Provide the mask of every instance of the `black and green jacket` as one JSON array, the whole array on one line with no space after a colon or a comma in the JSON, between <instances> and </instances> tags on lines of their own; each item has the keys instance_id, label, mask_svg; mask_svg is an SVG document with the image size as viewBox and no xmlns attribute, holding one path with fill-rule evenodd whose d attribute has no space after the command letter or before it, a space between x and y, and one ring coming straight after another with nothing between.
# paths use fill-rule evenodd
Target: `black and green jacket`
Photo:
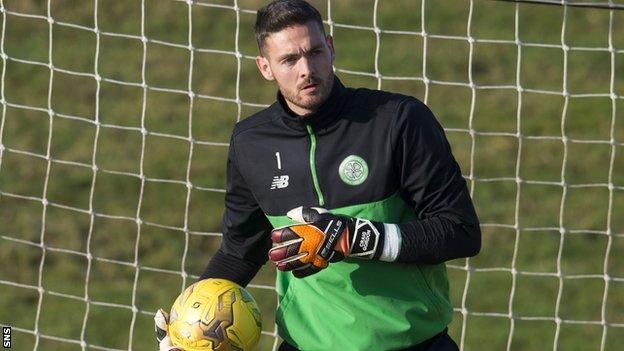
<instances>
[{"instance_id":1,"label":"black and green jacket","mask_svg":"<svg viewBox=\"0 0 624 351\"><path fill-rule=\"evenodd\" d=\"M479 224L466 185L441 127L429 109L421 102L411 97L374 90L345 88L336 77L330 97L315 114L303 117L292 114L280 93L275 104L236 124L230 144L222 244L201 278L222 277L246 285L267 260L272 228L290 223L285 214L297 206L321 206L335 213L382 222L400 224L402 243L398 260L394 263L349 259L331 264L321 272L303 279L296 278L290 273L278 272L276 285L280 300L276 318L280 337L303 350L373 350L398 349L417 344L442 331L451 320L452 311L444 262L450 259L475 255L480 247Z\"/></svg>"}]
</instances>

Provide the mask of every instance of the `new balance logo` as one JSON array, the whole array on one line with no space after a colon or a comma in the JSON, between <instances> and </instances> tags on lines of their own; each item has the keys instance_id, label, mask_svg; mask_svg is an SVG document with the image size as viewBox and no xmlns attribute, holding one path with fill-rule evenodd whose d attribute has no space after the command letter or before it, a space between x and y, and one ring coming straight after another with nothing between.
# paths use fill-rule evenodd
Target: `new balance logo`
<instances>
[{"instance_id":1,"label":"new balance logo","mask_svg":"<svg viewBox=\"0 0 624 351\"><path fill-rule=\"evenodd\" d=\"M280 176L274 176L273 181L272 179L271 189L279 189L286 188L289 184L289 176L287 175L284 175Z\"/></svg>"}]
</instances>

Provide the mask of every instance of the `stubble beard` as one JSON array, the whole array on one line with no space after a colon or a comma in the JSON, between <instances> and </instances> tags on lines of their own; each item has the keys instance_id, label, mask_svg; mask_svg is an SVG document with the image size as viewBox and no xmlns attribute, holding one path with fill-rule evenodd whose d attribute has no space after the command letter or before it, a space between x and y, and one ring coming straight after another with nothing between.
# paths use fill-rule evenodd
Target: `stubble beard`
<instances>
[{"instance_id":1,"label":"stubble beard","mask_svg":"<svg viewBox=\"0 0 624 351\"><path fill-rule=\"evenodd\" d=\"M332 72L329 76L322 80L316 79L312 79L297 87L293 90L284 89L283 87L278 85L279 89L285 100L294 105L313 112L317 110L327 99L333 86L333 81L334 77ZM311 84L312 83L317 84L317 90L314 95L300 96L300 91L303 86Z\"/></svg>"}]
</instances>

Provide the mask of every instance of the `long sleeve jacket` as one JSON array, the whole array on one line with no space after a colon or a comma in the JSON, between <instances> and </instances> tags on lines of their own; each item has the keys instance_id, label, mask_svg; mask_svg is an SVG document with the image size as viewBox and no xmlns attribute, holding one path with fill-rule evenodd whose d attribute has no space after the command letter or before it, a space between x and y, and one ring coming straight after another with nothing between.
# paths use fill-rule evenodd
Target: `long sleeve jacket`
<instances>
[{"instance_id":1,"label":"long sleeve jacket","mask_svg":"<svg viewBox=\"0 0 624 351\"><path fill-rule=\"evenodd\" d=\"M278 272L276 287L281 301L275 318L281 338L302 349L330 349L351 350L396 349L414 345L440 332L450 321L452 310L448 295L448 284L444 262L450 259L475 255L480 249L479 222L459 167L453 156L443 130L431 112L423 103L412 97L375 90L345 88L336 76L330 97L316 113L302 118L291 113L280 93L276 102L266 109L238 123L234 129L230 145L222 245L202 277L224 277L246 285L267 258L272 228L290 223L285 213L298 206L321 206L335 213L399 225L402 241L398 261L392 263L351 259L332 264L321 272L303 279L294 278L291 273Z\"/></svg>"}]
</instances>

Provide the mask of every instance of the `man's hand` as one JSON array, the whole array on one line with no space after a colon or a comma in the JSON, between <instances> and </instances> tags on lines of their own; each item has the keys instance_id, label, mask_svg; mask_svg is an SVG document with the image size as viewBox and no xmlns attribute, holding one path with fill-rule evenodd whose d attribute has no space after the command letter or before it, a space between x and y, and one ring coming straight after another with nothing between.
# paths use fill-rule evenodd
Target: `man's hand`
<instances>
[{"instance_id":1,"label":"man's hand","mask_svg":"<svg viewBox=\"0 0 624 351\"><path fill-rule=\"evenodd\" d=\"M318 272L327 267L329 262L341 261L346 256L374 259L378 258L383 248L383 224L361 219L335 215L322 208L312 207L298 207L288 212L287 216L294 221L302 223L273 230L271 236L274 246L269 252L269 258L276 263L278 269L284 271L292 271L296 277L301 278Z\"/></svg>"},{"instance_id":2,"label":"man's hand","mask_svg":"<svg viewBox=\"0 0 624 351\"><path fill-rule=\"evenodd\" d=\"M161 309L159 309L154 316L156 337L159 348L159 351L181 351L183 350L172 345L170 339L167 335L168 326L169 322L169 317L168 313Z\"/></svg>"}]
</instances>

